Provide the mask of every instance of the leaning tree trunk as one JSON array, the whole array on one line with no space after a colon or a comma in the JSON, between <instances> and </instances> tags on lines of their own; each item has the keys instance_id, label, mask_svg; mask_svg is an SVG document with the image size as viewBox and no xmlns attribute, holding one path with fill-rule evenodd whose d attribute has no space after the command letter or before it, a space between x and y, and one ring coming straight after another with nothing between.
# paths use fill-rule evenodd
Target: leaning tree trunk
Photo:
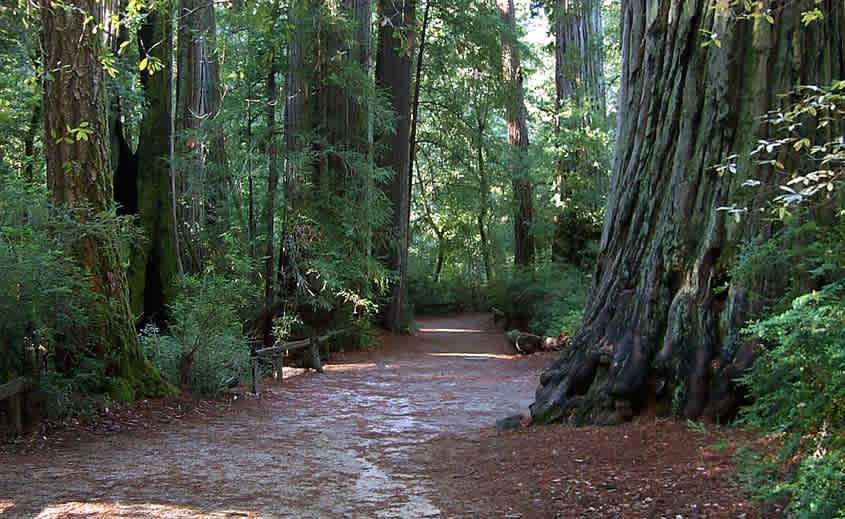
<instances>
[{"instance_id":1,"label":"leaning tree trunk","mask_svg":"<svg viewBox=\"0 0 845 519\"><path fill-rule=\"evenodd\" d=\"M42 52L45 74L49 79L44 82L45 145L48 185L52 201L75 210L82 223L89 222L98 215L114 209L113 187L105 96L106 83L105 72L100 59L103 54L103 42L99 34L92 35L91 28L102 20L102 4L94 0L73 0L61 6L55 6L46 0L40 5L42 25ZM102 297L105 308L98 312L88 329L88 336L80 339L100 358L106 362L108 376L124 381L115 383L115 389L131 388L137 396L162 394L168 390L156 371L144 357L132 323L126 279L119 256L117 230L106 226L98 232L80 236L67 245L68 252L77 260L90 279L95 293ZM121 391L121 397L131 396Z\"/></svg>"},{"instance_id":2,"label":"leaning tree trunk","mask_svg":"<svg viewBox=\"0 0 845 519\"><path fill-rule=\"evenodd\" d=\"M397 116L394 134L381 137L387 149L378 162L380 166L391 168L397 173L385 187L386 194L393 204L391 230L396 238L396 245L387 252L387 267L397 273L397 280L391 283L389 301L384 314L384 323L387 328L398 332L400 326L402 302L405 290L406 268L409 237L409 198L411 87L411 62L408 42L412 41L414 0L393 1L379 0L379 15L384 21L380 28L376 68L376 84L388 92L392 108Z\"/></svg>"},{"instance_id":3,"label":"leaning tree trunk","mask_svg":"<svg viewBox=\"0 0 845 519\"><path fill-rule=\"evenodd\" d=\"M531 227L533 220L533 192L530 179L528 175L527 152L529 143L524 99L523 74L521 67L516 32L514 5L513 0L498 0L499 15L506 30L503 40L503 73L505 85L506 105L506 116L508 127L508 142L513 151L511 160L512 184L514 203L514 264L519 265L528 265L532 263L534 252L534 241Z\"/></svg>"},{"instance_id":4,"label":"leaning tree trunk","mask_svg":"<svg viewBox=\"0 0 845 519\"><path fill-rule=\"evenodd\" d=\"M651 404L664 413L696 418L707 412L717 416L732 412L736 403L733 378L754 359L754 344L745 342L738 332L754 309L747 293L752 281L731 280L730 271L744 242L766 232L766 221L753 213L737 222L715 208L737 202L759 207L763 200L755 200L740 185L750 177L766 182L774 172L753 163L747 154L766 131L758 117L782 101L778 96L798 84L827 83L845 73L843 6L841 0L822 1L825 19L806 29L800 25L800 13L817 5L811 0L771 5L775 23L738 17L723 8L713 9L709 0L678 2L647 0L623 1L623 65L616 152L600 250L584 324L573 345L543 376L531 412L535 424L567 419L580 423L618 423ZM732 153L739 153L738 174L719 177L712 167ZM701 45L705 34L713 34L720 44Z\"/></svg>"}]
</instances>

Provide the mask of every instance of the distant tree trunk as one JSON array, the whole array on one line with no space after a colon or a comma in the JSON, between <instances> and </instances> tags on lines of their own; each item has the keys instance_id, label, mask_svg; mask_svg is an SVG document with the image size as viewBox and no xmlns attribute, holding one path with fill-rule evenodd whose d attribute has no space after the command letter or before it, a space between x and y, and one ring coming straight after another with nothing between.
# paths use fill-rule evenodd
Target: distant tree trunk
<instances>
[{"instance_id":1,"label":"distant tree trunk","mask_svg":"<svg viewBox=\"0 0 845 519\"><path fill-rule=\"evenodd\" d=\"M293 1L287 15L294 30L288 48L288 64L286 76L284 125L284 145L286 156L284 177L285 213L279 249L277 275L280 297L285 300L292 301L296 290L299 255L299 249L297 241L296 222L293 216L297 211L300 197L298 184L305 178L305 159L301 156L304 148L304 134L310 127L308 108L310 104L310 86L303 54L306 41L310 34L311 22L306 17L311 9L310 0Z\"/></svg>"},{"instance_id":2,"label":"distant tree trunk","mask_svg":"<svg viewBox=\"0 0 845 519\"><path fill-rule=\"evenodd\" d=\"M165 322L166 305L172 293L172 285L177 273L177 257L171 203L170 163L172 76L170 64L172 59L172 43L171 12L163 7L149 12L138 32L138 42L141 59L154 59L165 66L151 75L146 69L140 74L145 101L145 108L141 124L134 172L127 168L118 168L123 184L130 184L117 192L134 193L135 197L130 206L130 196L124 194L126 209L138 214L146 239L140 249L131 259L128 274L132 313L153 320L160 325Z\"/></svg>"},{"instance_id":3,"label":"distant tree trunk","mask_svg":"<svg viewBox=\"0 0 845 519\"><path fill-rule=\"evenodd\" d=\"M602 39L601 0L557 0L553 16L555 39L555 68L556 106L558 114L568 100L573 100L578 104L582 98L588 100L595 113L603 115L605 111L605 87L603 79L604 56ZM562 123L559 118L558 125Z\"/></svg>"},{"instance_id":4,"label":"distant tree trunk","mask_svg":"<svg viewBox=\"0 0 845 519\"><path fill-rule=\"evenodd\" d=\"M387 251L387 266L397 274L398 279L391 284L389 303L384 312L384 326L397 332L401 325L401 311L405 294L405 285L409 236L409 214L410 209L409 190L410 150L410 97L411 65L410 52L413 46L413 25L415 6L414 0L379 0L379 17L386 21L380 27L376 69L376 84L387 91L391 101L391 105L397 117L395 134L381 137L387 149L383 157L377 159L378 165L392 168L397 174L385 187L387 196L393 203L392 231L396 237L396 246Z\"/></svg>"},{"instance_id":5,"label":"distant tree trunk","mask_svg":"<svg viewBox=\"0 0 845 519\"><path fill-rule=\"evenodd\" d=\"M42 118L41 101L38 101L33 108L24 141L24 156L23 177L27 182L34 183L35 181L34 165L36 160L35 149L36 138L40 129L40 122Z\"/></svg>"},{"instance_id":6,"label":"distant tree trunk","mask_svg":"<svg viewBox=\"0 0 845 519\"><path fill-rule=\"evenodd\" d=\"M266 90L265 118L267 127L268 180L264 212L265 242L263 262L264 304L263 344L268 347L273 345L272 326L273 316L271 311L275 298L274 255L275 215L275 204L279 174L279 163L278 143L276 125L276 108L279 95L276 79L278 64L275 51L271 50L269 58L270 67L268 71L265 84ZM276 2L274 11L278 11L278 2Z\"/></svg>"},{"instance_id":7,"label":"distant tree trunk","mask_svg":"<svg viewBox=\"0 0 845 519\"><path fill-rule=\"evenodd\" d=\"M767 219L753 211L738 223L715 208L737 202L759 207L763 200L752 200L740 186L748 177L768 182L774 175L768 166L759 166L747 156L766 131L758 117L783 102L778 96L799 84L828 84L845 73L845 9L841 0L821 1L824 19L805 29L801 26L800 13L817 5L811 0L779 4L774 21L741 19L706 0L679 3L648 0L627 0L622 3L623 51L617 146L600 250L584 324L570 349L543 375L531 412L535 424L567 419L580 423L617 423L654 404L659 412L695 418L704 414L721 417L734 411L737 401L733 379L754 360L755 346L738 333L755 308L747 292L752 282L732 280L729 275L744 242L767 232ZM739 153L738 174L719 177L711 167L733 153ZM706 34L717 35L720 45L701 45ZM768 287L776 287L785 280L767 280Z\"/></svg>"},{"instance_id":8,"label":"distant tree trunk","mask_svg":"<svg viewBox=\"0 0 845 519\"><path fill-rule=\"evenodd\" d=\"M183 262L187 271L196 273L203 266L205 253L199 234L209 224L214 222L214 213L222 194L225 171L225 160L222 130L218 118L221 98L216 40L216 26L213 2L202 0L179 0L177 15L179 30L178 36L177 65L178 75L176 117L177 144L176 151L183 156L184 167L179 168L178 186L180 231L185 247Z\"/></svg>"},{"instance_id":9,"label":"distant tree trunk","mask_svg":"<svg viewBox=\"0 0 845 519\"><path fill-rule=\"evenodd\" d=\"M606 100L603 76L604 58L600 0L556 0L551 16L555 37L556 135L561 140L564 129L577 129L589 124L601 121L604 116ZM577 263L592 231L598 234L599 230L593 228L587 220L570 210L561 212L555 219L555 235L552 246L553 258ZM577 156L578 150L566 149L557 160L555 185L562 199L567 199L572 195L568 177L579 165L577 159L567 158ZM576 109L574 117L564 118L563 113L566 104L570 104ZM591 109L585 113L580 110L586 105Z\"/></svg>"},{"instance_id":10,"label":"distant tree trunk","mask_svg":"<svg viewBox=\"0 0 845 519\"><path fill-rule=\"evenodd\" d=\"M411 120L410 139L409 178L408 184L409 188L409 202L412 198L413 174L413 170L416 163L418 117L419 107L419 100L421 89L425 47L427 31L429 23L429 17L431 1L427 1L425 6L416 63L416 67L414 83L414 92L412 101Z\"/></svg>"},{"instance_id":11,"label":"distant tree trunk","mask_svg":"<svg viewBox=\"0 0 845 519\"><path fill-rule=\"evenodd\" d=\"M48 186L52 202L75 209L80 220L89 221L100 213L114 209L113 186L105 95L106 79L100 59L103 54L103 39L98 35L91 35L90 28L102 21L102 5L95 0L74 0L61 6L54 6L46 0L40 4L44 71L50 78L44 82L45 146ZM80 339L90 347L92 352L106 362L108 376L120 378L134 390L136 396L161 394L168 390L159 375L144 357L132 323L126 278L121 265L116 230L106 228L100 233L82 236L67 244L68 251L79 263L91 280L94 291L103 298L106 308L94 315L86 338ZM93 23L86 23L88 15L93 17Z\"/></svg>"},{"instance_id":12,"label":"distant tree trunk","mask_svg":"<svg viewBox=\"0 0 845 519\"><path fill-rule=\"evenodd\" d=\"M485 273L485 282L490 283L495 277L495 269L488 231L488 219L490 207L490 182L484 159L484 134L489 114L485 111L476 117L477 131L476 154L477 168L479 180L479 212L477 218L477 223L482 253L482 257Z\"/></svg>"},{"instance_id":13,"label":"distant tree trunk","mask_svg":"<svg viewBox=\"0 0 845 519\"><path fill-rule=\"evenodd\" d=\"M519 266L532 264L534 252L534 241L532 232L533 214L533 190L528 172L527 153L529 143L524 99L523 78L518 47L513 0L498 0L499 15L505 28L503 39L503 69L506 97L506 116L508 127L508 142L513 151L510 166L512 170L512 183L514 203L514 263Z\"/></svg>"}]
</instances>

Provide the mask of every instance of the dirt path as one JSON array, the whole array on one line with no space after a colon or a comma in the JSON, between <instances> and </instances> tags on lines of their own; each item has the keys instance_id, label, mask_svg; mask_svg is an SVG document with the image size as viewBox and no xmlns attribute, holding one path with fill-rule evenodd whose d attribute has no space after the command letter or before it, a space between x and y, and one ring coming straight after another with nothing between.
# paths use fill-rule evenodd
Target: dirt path
<instances>
[{"instance_id":1,"label":"dirt path","mask_svg":"<svg viewBox=\"0 0 845 519\"><path fill-rule=\"evenodd\" d=\"M68 438L31 453L7 452L0 455L0 513L2 517L36 519L59 518L410 518L679 517L753 517L757 515L730 477L726 455L704 449L718 439L665 421L616 428L576 429L556 426L497 433L492 425L497 419L516 413L526 414L541 370L550 362L549 354L518 358L487 314L421 319L416 337L387 337L376 350L336 356L324 375L306 374L267 385L260 400L248 399L195 412L179 420L146 429L141 426L98 437Z\"/></svg>"}]
</instances>

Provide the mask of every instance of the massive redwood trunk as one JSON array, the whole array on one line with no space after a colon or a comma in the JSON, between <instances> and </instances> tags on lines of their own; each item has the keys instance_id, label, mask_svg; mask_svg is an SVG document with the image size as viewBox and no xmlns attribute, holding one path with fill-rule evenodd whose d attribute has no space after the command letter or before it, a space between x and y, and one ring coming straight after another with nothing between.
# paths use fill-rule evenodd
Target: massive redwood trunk
<instances>
[{"instance_id":1,"label":"massive redwood trunk","mask_svg":"<svg viewBox=\"0 0 845 519\"><path fill-rule=\"evenodd\" d=\"M529 168L527 163L528 135L526 109L524 100L523 73L520 62L515 21L514 4L513 0L498 0L498 12L506 31L503 38L503 73L505 85L506 105L506 115L508 130L508 142L512 149L510 166L512 181L514 212L514 264L519 265L527 265L532 262L534 253L534 240L531 226L533 222L533 190L528 172Z\"/></svg>"},{"instance_id":2,"label":"massive redwood trunk","mask_svg":"<svg viewBox=\"0 0 845 519\"><path fill-rule=\"evenodd\" d=\"M740 185L751 176L764 182L773 177L770 169L758 166L746 156L764 131L758 116L783 101L778 96L798 84L826 83L845 74L843 3L839 0L766 3L775 20L741 18L707 0L687 1L623 0L623 66L619 107L618 139L599 258L583 327L569 350L543 375L531 412L535 424L569 419L576 422L618 423L652 403L662 412L695 418L705 413L729 414L735 406L733 378L753 360L755 350L738 333L753 309L748 296L749 281L744 285L729 277L742 243L766 231L766 222L753 211L738 223L715 208L736 203L758 208L762 202ZM739 153L738 174L720 177L711 167L733 153ZM801 25L800 12L819 6L826 18L806 28ZM705 35L713 35L713 44L702 46Z\"/></svg>"},{"instance_id":3,"label":"massive redwood trunk","mask_svg":"<svg viewBox=\"0 0 845 519\"><path fill-rule=\"evenodd\" d=\"M379 16L383 21L379 33L379 43L376 66L376 84L388 92L396 118L395 133L381 138L386 148L385 154L376 161L380 166L392 168L397 174L385 187L386 194L393 204L393 212L390 231L395 234L395 246L387 250L387 267L397 272L397 279L391 283L388 305L384 312L384 325L397 332L400 328L401 312L405 295L405 284L409 235L410 195L409 189L410 155L411 78L411 53L413 49L414 33L415 0L390 1L378 0Z\"/></svg>"},{"instance_id":4,"label":"massive redwood trunk","mask_svg":"<svg viewBox=\"0 0 845 519\"><path fill-rule=\"evenodd\" d=\"M99 34L92 35L91 29L103 20L103 4L95 0L73 0L59 7L46 0L40 5L42 28L42 54L46 79L44 83L45 146L48 184L52 201L75 210L78 217L84 224L103 212L114 210L113 185L105 96L106 84L105 72L100 59L103 54L103 40ZM90 278L95 293L101 296L104 306L93 318L86 337L78 338L80 343L105 362L116 394L127 398L126 389L134 390L135 395L163 394L167 388L154 368L145 360L132 323L126 278L119 255L116 229L106 226L99 232L79 236L66 247Z\"/></svg>"}]
</instances>

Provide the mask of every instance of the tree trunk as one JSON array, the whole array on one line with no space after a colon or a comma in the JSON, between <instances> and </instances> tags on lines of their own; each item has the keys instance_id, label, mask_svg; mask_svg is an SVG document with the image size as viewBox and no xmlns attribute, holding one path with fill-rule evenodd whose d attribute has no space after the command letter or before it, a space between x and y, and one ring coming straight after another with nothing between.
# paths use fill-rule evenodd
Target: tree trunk
<instances>
[{"instance_id":1,"label":"tree trunk","mask_svg":"<svg viewBox=\"0 0 845 519\"><path fill-rule=\"evenodd\" d=\"M263 272L264 292L264 320L262 334L264 347L269 347L273 345L272 326L273 316L270 311L274 301L275 293L274 260L275 204L279 174L279 158L276 125L276 108L279 96L276 81L276 76L278 67L275 52L271 50L269 58L270 67L265 81L266 93L265 117L267 128L268 181L264 211L265 243L263 260L264 266Z\"/></svg>"},{"instance_id":2,"label":"tree trunk","mask_svg":"<svg viewBox=\"0 0 845 519\"><path fill-rule=\"evenodd\" d=\"M161 324L165 322L166 305L172 294L172 285L177 273L177 257L171 205L171 186L169 158L171 137L172 75L170 64L172 59L171 11L162 7L148 13L138 32L140 58L155 59L166 66L151 75L145 70L141 72L141 82L146 103L140 131L136 167L131 176L122 180L135 194L134 207L146 236L143 246L131 259L128 275L132 312Z\"/></svg>"},{"instance_id":3,"label":"tree trunk","mask_svg":"<svg viewBox=\"0 0 845 519\"><path fill-rule=\"evenodd\" d=\"M202 0L179 0L178 8L177 91L176 122L177 142L176 151L180 154L183 167L179 168L177 185L179 202L178 207L180 231L185 247L183 262L187 271L196 273L202 269L206 253L199 234L215 220L214 213L223 192L225 169L225 159L222 129L218 119L221 97L216 39L216 25L213 2Z\"/></svg>"},{"instance_id":4,"label":"tree trunk","mask_svg":"<svg viewBox=\"0 0 845 519\"><path fill-rule=\"evenodd\" d=\"M413 182L414 174L413 170L416 164L417 138L417 134L419 110L419 99L421 90L425 45L426 47L426 35L429 23L429 19L431 1L427 1L425 6L419 44L419 49L417 55L414 84L414 90L412 102L410 135L409 142L410 149L409 156L409 164L408 183L409 191L408 196L410 209L410 201L412 197Z\"/></svg>"},{"instance_id":5,"label":"tree trunk","mask_svg":"<svg viewBox=\"0 0 845 519\"><path fill-rule=\"evenodd\" d=\"M35 183L34 165L36 161L35 148L36 138L40 129L40 121L42 118L41 102L39 101L33 106L32 111L24 140L24 145L23 178L30 183Z\"/></svg>"},{"instance_id":6,"label":"tree trunk","mask_svg":"<svg viewBox=\"0 0 845 519\"><path fill-rule=\"evenodd\" d=\"M601 0L557 0L553 14L555 39L555 69L556 107L559 115L566 101L573 99L577 105L583 99L588 100L594 112L603 115L605 111L605 88L603 78L604 59L602 39ZM562 122L558 118L558 126Z\"/></svg>"},{"instance_id":7,"label":"tree trunk","mask_svg":"<svg viewBox=\"0 0 845 519\"><path fill-rule=\"evenodd\" d=\"M845 73L844 12L841 0L822 1L825 19L806 29L801 26L800 13L817 5L811 0L795 1L771 11L776 20L740 18L706 0L681 3L650 0L623 1L623 65L616 152L600 250L584 324L571 347L543 376L531 412L534 423L570 420L581 423L617 423L653 404L663 413L695 418L704 414L719 416L732 412L737 401L732 376L748 367L754 356L754 344L745 342L739 332L754 309L748 295L749 283L729 279L743 242L767 232L767 221L754 210L738 223L715 208L738 202L757 208L765 200L753 200L740 185L750 177L766 182L774 176L770 168L757 165L747 155L766 132L758 117L783 101L777 96L800 84L829 83ZM733 153L739 153L738 174L719 177L712 167ZM717 35L720 45L702 45L703 35ZM785 280L769 280L774 287Z\"/></svg>"},{"instance_id":8,"label":"tree trunk","mask_svg":"<svg viewBox=\"0 0 845 519\"><path fill-rule=\"evenodd\" d=\"M477 222L482 255L483 264L485 272L485 280L488 284L492 282L495 277L495 269L488 232L488 218L490 207L490 183L486 169L484 158L484 150L483 139L488 116L485 110L483 115L476 118L477 130L478 128L476 146L477 166L479 181L479 212L477 218Z\"/></svg>"},{"instance_id":9,"label":"tree trunk","mask_svg":"<svg viewBox=\"0 0 845 519\"><path fill-rule=\"evenodd\" d=\"M385 186L386 194L393 204L391 232L396 238L396 245L387 252L387 267L396 272L397 278L390 286L390 299L384 314L384 326L397 332L401 325L401 311L405 294L405 286L409 229L410 201L409 197L410 139L411 52L413 39L413 17L415 5L413 0L396 1L379 0L379 17L386 20L380 27L376 69L376 84L387 91L394 111L397 117L395 134L380 137L386 146L386 153L378 159L378 165L391 168L396 172L395 177Z\"/></svg>"},{"instance_id":10,"label":"tree trunk","mask_svg":"<svg viewBox=\"0 0 845 519\"><path fill-rule=\"evenodd\" d=\"M524 99L523 78L518 47L513 0L498 0L499 15L505 28L503 39L503 74L505 83L506 107L506 116L508 127L508 142L512 149L511 160L513 197L514 201L514 263L519 266L532 264L534 252L534 241L531 227L533 222L533 190L528 172L527 153L529 143Z\"/></svg>"},{"instance_id":11,"label":"tree trunk","mask_svg":"<svg viewBox=\"0 0 845 519\"><path fill-rule=\"evenodd\" d=\"M305 177L305 159L302 155L304 147L304 134L310 127L307 107L310 105L310 86L303 54L303 49L310 34L311 21L306 17L311 7L309 0L297 0L289 6L288 17L293 28L288 48L288 66L286 76L284 126L284 145L286 156L284 178L284 191L285 201L282 234L279 247L277 277L280 297L284 300L292 301L296 290L298 263L299 259L295 215L298 209L300 196L299 185Z\"/></svg>"},{"instance_id":12,"label":"tree trunk","mask_svg":"<svg viewBox=\"0 0 845 519\"><path fill-rule=\"evenodd\" d=\"M560 143L565 128L576 129L602 121L605 113L605 87L603 78L604 52L602 41L601 4L600 0L556 0L552 15L555 39L556 134ZM552 246L553 259L561 259L571 263L577 263L590 235L599 233L599 229L592 229L588 219L579 218L574 210L560 212L555 219L555 234ZM578 155L576 150L568 149L557 158L555 184L562 200L570 197L572 189L568 183L568 177L582 166L577 159L568 158ZM567 103L574 108L574 117L565 118L563 114ZM582 110L587 105L590 111Z\"/></svg>"},{"instance_id":13,"label":"tree trunk","mask_svg":"<svg viewBox=\"0 0 845 519\"><path fill-rule=\"evenodd\" d=\"M92 35L90 28L102 21L102 4L94 0L74 0L63 6L55 7L45 0L41 4L42 46L45 75L50 79L44 81L45 145L48 185L52 202L74 209L81 222L88 222L97 215L114 209L113 184L105 100L106 78L100 58L103 54L103 42L100 34ZM163 394L168 388L144 357L132 323L126 278L121 265L116 229L106 227L100 233L81 236L67 245L67 249L89 276L95 293L101 296L106 307L96 315L88 329L89 335L81 340L91 348L91 352L106 362L108 375L116 379L123 379L123 384L117 383L119 388L128 385L134 392L134 396ZM85 23L88 16L93 17L93 23Z\"/></svg>"}]
</instances>

